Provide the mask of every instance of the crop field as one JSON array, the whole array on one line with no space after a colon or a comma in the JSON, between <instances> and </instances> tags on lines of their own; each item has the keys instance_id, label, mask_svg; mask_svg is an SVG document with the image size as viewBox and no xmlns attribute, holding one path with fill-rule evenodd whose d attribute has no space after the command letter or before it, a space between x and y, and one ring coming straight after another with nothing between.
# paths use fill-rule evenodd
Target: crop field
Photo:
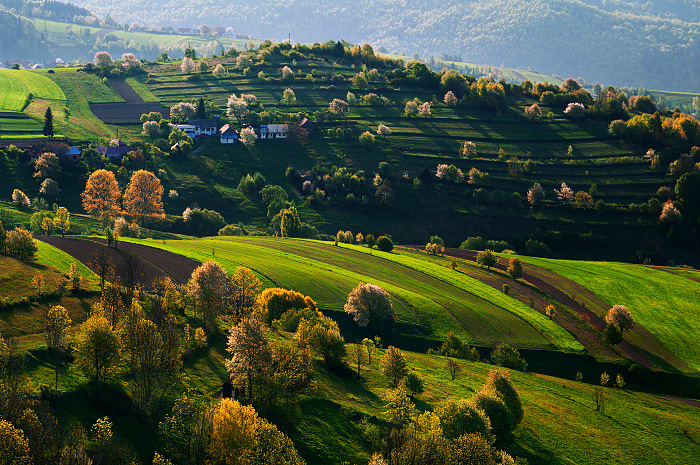
<instances>
[{"instance_id":1,"label":"crop field","mask_svg":"<svg viewBox=\"0 0 700 465\"><path fill-rule=\"evenodd\" d=\"M42 137L42 131L43 127L42 123L34 119L28 118L9 118L0 116L0 137L4 139L14 139L28 137Z\"/></svg>"},{"instance_id":2,"label":"crop field","mask_svg":"<svg viewBox=\"0 0 700 465\"><path fill-rule=\"evenodd\" d=\"M697 342L700 337L700 323L696 317L697 309L700 304L700 295L697 281L684 276L646 266L609 262L590 262L542 259L522 256L523 261L553 271L574 281L592 292L607 304L589 307L595 310L602 316L613 305L626 305L637 322L647 330L693 370L700 371L700 351ZM632 329L625 337L635 342L636 329Z\"/></svg>"},{"instance_id":3,"label":"crop field","mask_svg":"<svg viewBox=\"0 0 700 465\"><path fill-rule=\"evenodd\" d=\"M25 70L18 70L0 69L0 111L22 111L26 106L30 93L34 98L54 100L66 100L66 97L60 87L50 80L38 73Z\"/></svg>"}]
</instances>

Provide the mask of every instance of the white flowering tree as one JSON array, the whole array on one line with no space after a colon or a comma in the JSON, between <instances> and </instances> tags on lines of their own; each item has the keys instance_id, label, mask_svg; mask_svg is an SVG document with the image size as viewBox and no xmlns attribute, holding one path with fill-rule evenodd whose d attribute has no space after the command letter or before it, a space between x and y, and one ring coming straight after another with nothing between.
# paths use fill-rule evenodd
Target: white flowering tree
<instances>
[{"instance_id":1,"label":"white flowering tree","mask_svg":"<svg viewBox=\"0 0 700 465\"><path fill-rule=\"evenodd\" d=\"M464 176L461 170L453 165L439 164L437 168L436 176L440 179L446 181L459 183L464 181Z\"/></svg>"},{"instance_id":2,"label":"white flowering tree","mask_svg":"<svg viewBox=\"0 0 700 465\"><path fill-rule=\"evenodd\" d=\"M542 113L540 108L538 104L533 104L533 105L525 109L525 116L532 121L539 121L542 117Z\"/></svg>"},{"instance_id":3,"label":"white flowering tree","mask_svg":"<svg viewBox=\"0 0 700 465\"><path fill-rule=\"evenodd\" d=\"M257 104L257 97L253 94L242 94L241 97L246 102L248 106L253 106Z\"/></svg>"},{"instance_id":4,"label":"white flowering tree","mask_svg":"<svg viewBox=\"0 0 700 465\"><path fill-rule=\"evenodd\" d=\"M563 181L559 189L554 189L555 194L557 195L557 199L561 200L564 202L568 202L574 199L574 191L565 183Z\"/></svg>"},{"instance_id":5,"label":"white flowering tree","mask_svg":"<svg viewBox=\"0 0 700 465\"><path fill-rule=\"evenodd\" d=\"M102 68L106 68L114 66L114 61L109 53L105 51L99 51L94 56L93 62L97 67Z\"/></svg>"},{"instance_id":6,"label":"white flowering tree","mask_svg":"<svg viewBox=\"0 0 700 465\"><path fill-rule=\"evenodd\" d=\"M152 121L147 121L143 123L143 129L142 134L144 134L149 136L153 138L157 137L160 131L160 126L158 122Z\"/></svg>"},{"instance_id":7,"label":"white flowering tree","mask_svg":"<svg viewBox=\"0 0 700 465\"><path fill-rule=\"evenodd\" d=\"M241 130L239 136L242 143L247 146L251 146L254 145L257 139L257 135L254 130L254 129L250 127L246 127Z\"/></svg>"},{"instance_id":8,"label":"white flowering tree","mask_svg":"<svg viewBox=\"0 0 700 465\"><path fill-rule=\"evenodd\" d=\"M133 53L124 53L122 56L122 68L127 71L134 69L138 69L142 66L141 62L137 59Z\"/></svg>"},{"instance_id":9,"label":"white flowering tree","mask_svg":"<svg viewBox=\"0 0 700 465\"><path fill-rule=\"evenodd\" d=\"M245 99L237 97L235 93L232 93L227 102L227 115L230 117L235 117L240 123L241 119L247 116L249 111L248 109L248 105Z\"/></svg>"},{"instance_id":10,"label":"white flowering tree","mask_svg":"<svg viewBox=\"0 0 700 465\"><path fill-rule=\"evenodd\" d=\"M212 72L212 73L215 77L219 79L225 76L226 74L226 70L220 63L216 65L216 66Z\"/></svg>"},{"instance_id":11,"label":"white flowering tree","mask_svg":"<svg viewBox=\"0 0 700 465\"><path fill-rule=\"evenodd\" d=\"M379 286L367 283L360 283L357 287L352 290L348 296L347 302L344 307L345 312L351 314L359 326L370 326L379 329L385 329L393 326L396 317L394 312L389 294ZM350 237L352 241L352 234Z\"/></svg>"},{"instance_id":12,"label":"white flowering tree","mask_svg":"<svg viewBox=\"0 0 700 465\"><path fill-rule=\"evenodd\" d=\"M422 117L427 117L431 116L431 107L429 102L425 102L419 106L418 110Z\"/></svg>"},{"instance_id":13,"label":"white flowering tree","mask_svg":"<svg viewBox=\"0 0 700 465\"><path fill-rule=\"evenodd\" d=\"M540 203L544 200L545 196L544 190L540 184L536 182L528 191L527 194L528 201L531 205L535 205Z\"/></svg>"},{"instance_id":14,"label":"white flowering tree","mask_svg":"<svg viewBox=\"0 0 700 465\"><path fill-rule=\"evenodd\" d=\"M418 113L418 104L414 101L408 101L405 106L405 115L411 117L416 116Z\"/></svg>"},{"instance_id":15,"label":"white flowering tree","mask_svg":"<svg viewBox=\"0 0 700 465\"><path fill-rule=\"evenodd\" d=\"M334 99L329 105L329 111L338 117L342 117L346 116L349 112L349 108L348 103L344 101L339 99Z\"/></svg>"},{"instance_id":16,"label":"white flowering tree","mask_svg":"<svg viewBox=\"0 0 700 465\"><path fill-rule=\"evenodd\" d=\"M182 62L180 66L182 72L185 73L189 74L195 71L196 67L195 63L194 62L191 58L187 57L185 57Z\"/></svg>"},{"instance_id":17,"label":"white flowering tree","mask_svg":"<svg viewBox=\"0 0 700 465\"><path fill-rule=\"evenodd\" d=\"M187 102L180 102L170 108L170 118L174 120L187 120L193 118L196 114L196 108L194 104Z\"/></svg>"},{"instance_id":18,"label":"white flowering tree","mask_svg":"<svg viewBox=\"0 0 700 465\"><path fill-rule=\"evenodd\" d=\"M569 103L564 111L567 116L571 118L578 119L585 117L585 106L580 103Z\"/></svg>"},{"instance_id":19,"label":"white flowering tree","mask_svg":"<svg viewBox=\"0 0 700 465\"><path fill-rule=\"evenodd\" d=\"M467 158L465 159L471 160L476 157L477 153L476 145L473 142L469 141L465 141L462 147L461 154L462 158Z\"/></svg>"},{"instance_id":20,"label":"white flowering tree","mask_svg":"<svg viewBox=\"0 0 700 465\"><path fill-rule=\"evenodd\" d=\"M252 63L252 61L248 55L239 55L236 60L236 68L239 69L244 69L250 67Z\"/></svg>"},{"instance_id":21,"label":"white flowering tree","mask_svg":"<svg viewBox=\"0 0 700 465\"><path fill-rule=\"evenodd\" d=\"M660 218L661 221L671 223L678 223L681 219L681 215L680 211L676 208L671 200L668 200L663 206Z\"/></svg>"},{"instance_id":22,"label":"white flowering tree","mask_svg":"<svg viewBox=\"0 0 700 465\"><path fill-rule=\"evenodd\" d=\"M455 105L459 102L456 96L453 91L449 91L445 94L444 99L444 101L447 106L452 107L457 106Z\"/></svg>"},{"instance_id":23,"label":"white flowering tree","mask_svg":"<svg viewBox=\"0 0 700 465\"><path fill-rule=\"evenodd\" d=\"M385 137L391 134L391 129L385 125L379 123L377 133Z\"/></svg>"},{"instance_id":24,"label":"white flowering tree","mask_svg":"<svg viewBox=\"0 0 700 465\"><path fill-rule=\"evenodd\" d=\"M18 189L14 189L12 196L12 200L17 206L22 207L29 207L31 204L29 197L22 191Z\"/></svg>"},{"instance_id":25,"label":"white flowering tree","mask_svg":"<svg viewBox=\"0 0 700 465\"><path fill-rule=\"evenodd\" d=\"M294 72L292 69L287 66L284 66L281 73L282 77L281 78L282 82L289 82L293 81L295 77Z\"/></svg>"}]
</instances>

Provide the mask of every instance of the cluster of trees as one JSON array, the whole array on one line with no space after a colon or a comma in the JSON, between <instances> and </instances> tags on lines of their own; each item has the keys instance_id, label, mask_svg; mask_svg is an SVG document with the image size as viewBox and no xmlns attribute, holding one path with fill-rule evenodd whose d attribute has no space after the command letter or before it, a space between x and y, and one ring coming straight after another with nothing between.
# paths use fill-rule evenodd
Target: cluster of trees
<instances>
[{"instance_id":1,"label":"cluster of trees","mask_svg":"<svg viewBox=\"0 0 700 465\"><path fill-rule=\"evenodd\" d=\"M87 64L80 70L84 72L95 74L101 77L118 78L122 78L145 73L143 66L144 64L134 54L129 52L123 53L121 59L115 61L109 52L103 50L95 53L93 62Z\"/></svg>"}]
</instances>

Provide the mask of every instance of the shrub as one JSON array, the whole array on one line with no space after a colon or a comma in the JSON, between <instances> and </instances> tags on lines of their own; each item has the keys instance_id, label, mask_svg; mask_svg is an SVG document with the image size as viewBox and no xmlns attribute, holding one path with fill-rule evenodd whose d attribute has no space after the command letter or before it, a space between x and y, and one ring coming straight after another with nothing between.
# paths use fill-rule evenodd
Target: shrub
<instances>
[{"instance_id":1,"label":"shrub","mask_svg":"<svg viewBox=\"0 0 700 465\"><path fill-rule=\"evenodd\" d=\"M459 249L468 250L485 250L487 244L485 240L478 236L476 237L469 237L464 241L460 244Z\"/></svg>"},{"instance_id":2,"label":"shrub","mask_svg":"<svg viewBox=\"0 0 700 465\"><path fill-rule=\"evenodd\" d=\"M376 244L378 249L385 252L389 252L394 249L393 248L393 243L389 237L385 236L379 236L381 237L377 238ZM369 239L367 239L368 241L368 245L369 243Z\"/></svg>"},{"instance_id":3,"label":"shrub","mask_svg":"<svg viewBox=\"0 0 700 465\"><path fill-rule=\"evenodd\" d=\"M496 364L504 367L522 371L527 371L527 363L521 356L518 350L505 343L499 343L491 354L491 361Z\"/></svg>"},{"instance_id":4,"label":"shrub","mask_svg":"<svg viewBox=\"0 0 700 465\"><path fill-rule=\"evenodd\" d=\"M140 235L140 227L135 223L130 223L122 217L115 220L114 229L114 233L120 237L125 237L138 238Z\"/></svg>"},{"instance_id":5,"label":"shrub","mask_svg":"<svg viewBox=\"0 0 700 465\"><path fill-rule=\"evenodd\" d=\"M230 224L218 230L218 236L244 236L245 232L242 228L236 225Z\"/></svg>"},{"instance_id":6,"label":"shrub","mask_svg":"<svg viewBox=\"0 0 700 465\"><path fill-rule=\"evenodd\" d=\"M365 242L366 242L368 247L371 248L373 248L376 244L376 240L374 235L372 234L368 234L365 238Z\"/></svg>"},{"instance_id":7,"label":"shrub","mask_svg":"<svg viewBox=\"0 0 700 465\"><path fill-rule=\"evenodd\" d=\"M514 424L512 416L505 404L488 389L483 389L471 398L474 407L483 411L489 419L492 433L495 439L496 444L501 445L508 443L512 437L512 431L514 428Z\"/></svg>"},{"instance_id":8,"label":"shrub","mask_svg":"<svg viewBox=\"0 0 700 465\"><path fill-rule=\"evenodd\" d=\"M478 408L473 404L463 399L457 400L450 399L441 404L436 410L445 439L454 440L466 434L476 433L487 439L491 438L491 427L490 422L484 411Z\"/></svg>"},{"instance_id":9,"label":"shrub","mask_svg":"<svg viewBox=\"0 0 700 465\"><path fill-rule=\"evenodd\" d=\"M519 425L524 416L522 402L518 393L510 380L508 371L501 369L494 369L489 372L486 387L489 389L503 402L510 412L515 425Z\"/></svg>"},{"instance_id":10,"label":"shrub","mask_svg":"<svg viewBox=\"0 0 700 465\"><path fill-rule=\"evenodd\" d=\"M480 358L477 349L469 346L469 344L450 331L438 350L429 349L428 353L436 354L445 356L458 358L473 361L478 361Z\"/></svg>"},{"instance_id":11,"label":"shrub","mask_svg":"<svg viewBox=\"0 0 700 465\"><path fill-rule=\"evenodd\" d=\"M360 144L366 147L372 147L375 143L375 135L368 131L366 131L359 136L359 140Z\"/></svg>"},{"instance_id":12,"label":"shrub","mask_svg":"<svg viewBox=\"0 0 700 465\"><path fill-rule=\"evenodd\" d=\"M301 344L307 343L312 350L323 357L326 364L331 367L337 367L342 365L342 361L346 354L345 342L339 330L337 323L329 317L321 316L312 320L301 318L296 335Z\"/></svg>"},{"instance_id":13,"label":"shrub","mask_svg":"<svg viewBox=\"0 0 700 465\"><path fill-rule=\"evenodd\" d=\"M308 308L304 308L298 309L294 308L287 311L278 319L273 322L273 326L281 330L289 332L296 332L298 329L300 321L304 319L310 322L320 317L316 310Z\"/></svg>"},{"instance_id":14,"label":"shrub","mask_svg":"<svg viewBox=\"0 0 700 465\"><path fill-rule=\"evenodd\" d=\"M7 233L5 246L8 254L24 261L33 261L35 260L38 249L36 242L32 237L31 232L21 226Z\"/></svg>"}]
</instances>

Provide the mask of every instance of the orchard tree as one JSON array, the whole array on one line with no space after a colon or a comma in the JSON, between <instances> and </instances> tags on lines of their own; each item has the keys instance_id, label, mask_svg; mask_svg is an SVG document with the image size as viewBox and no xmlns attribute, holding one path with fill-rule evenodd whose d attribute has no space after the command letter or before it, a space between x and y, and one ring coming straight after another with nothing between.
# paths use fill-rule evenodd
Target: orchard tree
<instances>
[{"instance_id":1,"label":"orchard tree","mask_svg":"<svg viewBox=\"0 0 700 465\"><path fill-rule=\"evenodd\" d=\"M431 107L429 102L425 102L419 106L418 109L419 113L424 117L428 117L432 115L431 111Z\"/></svg>"},{"instance_id":2,"label":"orchard tree","mask_svg":"<svg viewBox=\"0 0 700 465\"><path fill-rule=\"evenodd\" d=\"M400 349L393 346L389 346L384 359L382 362L382 371L388 378L392 379L394 387L398 385L398 381L405 377L408 373L406 361Z\"/></svg>"},{"instance_id":3,"label":"orchard tree","mask_svg":"<svg viewBox=\"0 0 700 465\"><path fill-rule=\"evenodd\" d=\"M197 110L195 105L191 103L187 102L181 102L171 107L170 108L170 115L171 119L176 120L185 121L194 118Z\"/></svg>"},{"instance_id":4,"label":"orchard tree","mask_svg":"<svg viewBox=\"0 0 700 465\"><path fill-rule=\"evenodd\" d=\"M270 368L272 361L272 352L269 346L269 341L266 333L258 320L251 317L242 319L236 326L231 328L228 340L227 350L233 357L225 362L227 369L240 381L244 381L247 388L249 400L253 401L253 385L257 377Z\"/></svg>"},{"instance_id":5,"label":"orchard tree","mask_svg":"<svg viewBox=\"0 0 700 465\"><path fill-rule=\"evenodd\" d=\"M19 207L27 208L31 206L31 202L28 196L22 191L18 189L14 189L12 195L12 199L13 203Z\"/></svg>"},{"instance_id":6,"label":"orchard tree","mask_svg":"<svg viewBox=\"0 0 700 465\"><path fill-rule=\"evenodd\" d=\"M544 201L545 196L545 192L540 184L536 182L533 187L528 190L527 194L528 202L533 206L538 204Z\"/></svg>"},{"instance_id":7,"label":"orchard tree","mask_svg":"<svg viewBox=\"0 0 700 465\"><path fill-rule=\"evenodd\" d=\"M391 129L383 124L379 124L377 132L378 134L384 136L386 139L386 136L391 134Z\"/></svg>"},{"instance_id":8,"label":"orchard tree","mask_svg":"<svg viewBox=\"0 0 700 465\"><path fill-rule=\"evenodd\" d=\"M539 121L542 117L542 112L538 104L533 104L533 105L525 109L525 116L532 121Z\"/></svg>"},{"instance_id":9,"label":"orchard tree","mask_svg":"<svg viewBox=\"0 0 700 465\"><path fill-rule=\"evenodd\" d=\"M473 160L477 155L477 151L476 146L473 142L469 141L465 141L463 145L460 153L461 157L469 160Z\"/></svg>"},{"instance_id":10,"label":"orchard tree","mask_svg":"<svg viewBox=\"0 0 700 465\"><path fill-rule=\"evenodd\" d=\"M252 127L244 127L240 132L240 140L244 145L249 146L253 146L258 137L256 133Z\"/></svg>"},{"instance_id":11,"label":"orchard tree","mask_svg":"<svg viewBox=\"0 0 700 465\"><path fill-rule=\"evenodd\" d=\"M344 309L345 312L351 314L358 325L363 327L368 326L381 330L393 328L396 318L389 294L379 286L368 283L361 283L349 293Z\"/></svg>"},{"instance_id":12,"label":"orchard tree","mask_svg":"<svg viewBox=\"0 0 700 465\"><path fill-rule=\"evenodd\" d=\"M131 215L139 220L142 226L146 218L157 217L162 217L164 213L162 198L164 190L160 181L152 172L144 170L140 170L133 173L130 181L125 190L123 198L124 209Z\"/></svg>"},{"instance_id":13,"label":"orchard tree","mask_svg":"<svg viewBox=\"0 0 700 465\"><path fill-rule=\"evenodd\" d=\"M411 100L410 100L406 103L405 107L404 112L406 116L412 117L418 115L419 110L418 105L415 101Z\"/></svg>"},{"instance_id":14,"label":"orchard tree","mask_svg":"<svg viewBox=\"0 0 700 465\"><path fill-rule=\"evenodd\" d=\"M119 213L121 194L118 183L113 172L103 169L95 171L90 175L86 184L85 189L81 195L83 207L87 213L94 215L98 215L101 219L106 220Z\"/></svg>"},{"instance_id":15,"label":"orchard tree","mask_svg":"<svg viewBox=\"0 0 700 465\"><path fill-rule=\"evenodd\" d=\"M437 407L436 411L444 437L449 440L454 440L466 434L479 434L487 439L491 439L490 423L488 418L483 411L477 408L470 402L465 399L454 400L449 398Z\"/></svg>"},{"instance_id":16,"label":"orchard tree","mask_svg":"<svg viewBox=\"0 0 700 465\"><path fill-rule=\"evenodd\" d=\"M100 51L95 53L93 61L94 65L101 69L105 69L110 68L114 66L114 61L110 54L105 51Z\"/></svg>"},{"instance_id":17,"label":"orchard tree","mask_svg":"<svg viewBox=\"0 0 700 465\"><path fill-rule=\"evenodd\" d=\"M242 54L237 57L236 62L236 68L239 69L244 70L244 69L249 67L252 65L252 61L248 55Z\"/></svg>"},{"instance_id":18,"label":"orchard tree","mask_svg":"<svg viewBox=\"0 0 700 465\"><path fill-rule=\"evenodd\" d=\"M57 182L50 178L46 178L42 183L40 189L40 193L46 197L55 200L58 196L60 194L61 190Z\"/></svg>"},{"instance_id":19,"label":"orchard tree","mask_svg":"<svg viewBox=\"0 0 700 465\"><path fill-rule=\"evenodd\" d=\"M464 181L464 175L460 169L453 165L439 164L437 168L436 176L440 179L445 181L450 182L460 183Z\"/></svg>"},{"instance_id":20,"label":"orchard tree","mask_svg":"<svg viewBox=\"0 0 700 465\"><path fill-rule=\"evenodd\" d=\"M456 106L458 102L458 100L453 91L449 91L445 94L444 99L444 101L447 106L452 107Z\"/></svg>"},{"instance_id":21,"label":"orchard tree","mask_svg":"<svg viewBox=\"0 0 700 465\"><path fill-rule=\"evenodd\" d=\"M569 103L564 111L564 112L569 118L578 119L585 117L585 108L583 104L574 102L575 103Z\"/></svg>"},{"instance_id":22,"label":"orchard tree","mask_svg":"<svg viewBox=\"0 0 700 465\"><path fill-rule=\"evenodd\" d=\"M220 64L217 64L212 72L213 75L218 79L220 79L226 75L226 71L224 67L219 63Z\"/></svg>"},{"instance_id":23,"label":"orchard tree","mask_svg":"<svg viewBox=\"0 0 700 465\"><path fill-rule=\"evenodd\" d=\"M35 163L35 171L34 177L42 179L49 178L60 174L61 170L58 157L53 152L46 152L41 154Z\"/></svg>"},{"instance_id":24,"label":"orchard tree","mask_svg":"<svg viewBox=\"0 0 700 465\"><path fill-rule=\"evenodd\" d=\"M160 133L160 124L155 121L145 121L142 126L142 134L150 136L152 138L157 138Z\"/></svg>"},{"instance_id":25,"label":"orchard tree","mask_svg":"<svg viewBox=\"0 0 700 465\"><path fill-rule=\"evenodd\" d=\"M262 288L262 284L253 271L248 268L239 266L231 277L228 283L228 302L227 300L228 311L233 317L234 322L238 322L252 314L255 305Z\"/></svg>"},{"instance_id":26,"label":"orchard tree","mask_svg":"<svg viewBox=\"0 0 700 465\"><path fill-rule=\"evenodd\" d=\"M230 96L227 102L227 117L235 117L240 124L242 118L245 118L249 112L247 103L245 99L239 97L234 93L230 95Z\"/></svg>"},{"instance_id":27,"label":"orchard tree","mask_svg":"<svg viewBox=\"0 0 700 465\"><path fill-rule=\"evenodd\" d=\"M281 104L286 105L290 105L296 102L296 98L295 94L293 90L289 88L288 88L283 91L283 92L281 100Z\"/></svg>"},{"instance_id":28,"label":"orchard tree","mask_svg":"<svg viewBox=\"0 0 700 465\"><path fill-rule=\"evenodd\" d=\"M635 324L635 320L625 305L614 305L608 312L605 317L605 321L618 327L621 335L627 330L631 330Z\"/></svg>"},{"instance_id":29,"label":"orchard tree","mask_svg":"<svg viewBox=\"0 0 700 465\"><path fill-rule=\"evenodd\" d=\"M354 344L351 349L351 354L352 362L356 364L357 368L357 376L360 377L361 375L361 366L367 364L368 364L368 359L366 347L362 344Z\"/></svg>"},{"instance_id":30,"label":"orchard tree","mask_svg":"<svg viewBox=\"0 0 700 465\"><path fill-rule=\"evenodd\" d=\"M227 294L227 278L225 270L216 262L212 261L207 261L193 271L188 285L191 293L195 299L196 305L201 313L204 321L205 328L210 332L215 329L215 323L217 315L224 313Z\"/></svg>"},{"instance_id":31,"label":"orchard tree","mask_svg":"<svg viewBox=\"0 0 700 465\"><path fill-rule=\"evenodd\" d=\"M342 118L348 115L349 111L349 105L345 101L338 99L334 99L329 105L329 111L338 117Z\"/></svg>"},{"instance_id":32,"label":"orchard tree","mask_svg":"<svg viewBox=\"0 0 700 465\"><path fill-rule=\"evenodd\" d=\"M182 72L185 73L189 74L195 71L196 67L195 63L194 62L191 58L187 57L184 57L180 67Z\"/></svg>"}]
</instances>

